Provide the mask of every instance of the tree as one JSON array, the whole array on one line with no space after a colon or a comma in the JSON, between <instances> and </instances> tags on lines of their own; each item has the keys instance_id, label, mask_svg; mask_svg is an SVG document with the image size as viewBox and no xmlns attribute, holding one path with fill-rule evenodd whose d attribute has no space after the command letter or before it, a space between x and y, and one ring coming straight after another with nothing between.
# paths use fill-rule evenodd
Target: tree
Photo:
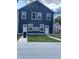
<instances>
[{"instance_id":1,"label":"tree","mask_svg":"<svg viewBox=\"0 0 79 59\"><path fill-rule=\"evenodd\" d=\"M55 23L57 23L61 24L61 16L59 16L55 18Z\"/></svg>"}]
</instances>

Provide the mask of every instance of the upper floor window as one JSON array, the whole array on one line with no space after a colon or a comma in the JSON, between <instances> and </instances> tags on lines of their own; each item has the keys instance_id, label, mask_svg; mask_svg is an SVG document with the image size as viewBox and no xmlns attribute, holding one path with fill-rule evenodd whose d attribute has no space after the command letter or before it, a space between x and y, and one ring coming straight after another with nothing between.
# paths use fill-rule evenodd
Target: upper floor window
<instances>
[{"instance_id":1,"label":"upper floor window","mask_svg":"<svg viewBox=\"0 0 79 59\"><path fill-rule=\"evenodd\" d=\"M32 12L31 14L31 18L32 20L36 20L36 12Z\"/></svg>"},{"instance_id":2,"label":"upper floor window","mask_svg":"<svg viewBox=\"0 0 79 59\"><path fill-rule=\"evenodd\" d=\"M37 15L37 20L42 20L42 13L38 12Z\"/></svg>"},{"instance_id":3,"label":"upper floor window","mask_svg":"<svg viewBox=\"0 0 79 59\"><path fill-rule=\"evenodd\" d=\"M48 13L46 15L46 20L49 21L51 20L51 15L52 14Z\"/></svg>"},{"instance_id":4,"label":"upper floor window","mask_svg":"<svg viewBox=\"0 0 79 59\"><path fill-rule=\"evenodd\" d=\"M26 11L22 11L21 15L21 19L26 19L27 18L26 15Z\"/></svg>"}]
</instances>

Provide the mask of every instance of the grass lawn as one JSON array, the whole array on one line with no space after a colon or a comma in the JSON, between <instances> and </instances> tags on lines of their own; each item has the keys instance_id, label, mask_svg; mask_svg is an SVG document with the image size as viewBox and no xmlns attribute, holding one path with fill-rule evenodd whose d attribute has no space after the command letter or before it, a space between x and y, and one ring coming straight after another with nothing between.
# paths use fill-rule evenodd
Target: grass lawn
<instances>
[{"instance_id":1,"label":"grass lawn","mask_svg":"<svg viewBox=\"0 0 79 59\"><path fill-rule=\"evenodd\" d=\"M61 39L61 34L53 34L55 35L51 35L54 37Z\"/></svg>"},{"instance_id":2,"label":"grass lawn","mask_svg":"<svg viewBox=\"0 0 79 59\"><path fill-rule=\"evenodd\" d=\"M28 36L28 42L60 42L60 41L53 39L50 38L44 35L30 35L32 36Z\"/></svg>"},{"instance_id":3,"label":"grass lawn","mask_svg":"<svg viewBox=\"0 0 79 59\"><path fill-rule=\"evenodd\" d=\"M22 35L17 35L17 42L18 40L21 36Z\"/></svg>"}]
</instances>

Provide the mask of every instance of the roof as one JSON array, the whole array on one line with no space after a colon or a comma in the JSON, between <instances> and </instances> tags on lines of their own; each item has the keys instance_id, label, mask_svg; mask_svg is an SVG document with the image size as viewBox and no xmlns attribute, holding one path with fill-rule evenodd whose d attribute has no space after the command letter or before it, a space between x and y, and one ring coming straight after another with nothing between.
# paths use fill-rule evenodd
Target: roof
<instances>
[{"instance_id":1,"label":"roof","mask_svg":"<svg viewBox=\"0 0 79 59\"><path fill-rule=\"evenodd\" d=\"M45 7L49 9L49 10L53 12L53 11L46 6L40 2L39 1L35 1L26 5L26 3L22 5L22 6L18 8L18 10L23 9L21 8L26 7L32 4L37 3L41 4Z\"/></svg>"}]
</instances>

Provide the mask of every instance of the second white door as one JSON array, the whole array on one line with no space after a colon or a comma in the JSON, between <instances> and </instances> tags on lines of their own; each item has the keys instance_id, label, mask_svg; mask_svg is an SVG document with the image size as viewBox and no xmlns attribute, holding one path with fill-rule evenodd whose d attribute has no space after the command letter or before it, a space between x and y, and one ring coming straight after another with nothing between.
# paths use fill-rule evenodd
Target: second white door
<instances>
[{"instance_id":1,"label":"second white door","mask_svg":"<svg viewBox=\"0 0 79 59\"><path fill-rule=\"evenodd\" d=\"M49 25L45 25L45 34L49 34Z\"/></svg>"}]
</instances>

